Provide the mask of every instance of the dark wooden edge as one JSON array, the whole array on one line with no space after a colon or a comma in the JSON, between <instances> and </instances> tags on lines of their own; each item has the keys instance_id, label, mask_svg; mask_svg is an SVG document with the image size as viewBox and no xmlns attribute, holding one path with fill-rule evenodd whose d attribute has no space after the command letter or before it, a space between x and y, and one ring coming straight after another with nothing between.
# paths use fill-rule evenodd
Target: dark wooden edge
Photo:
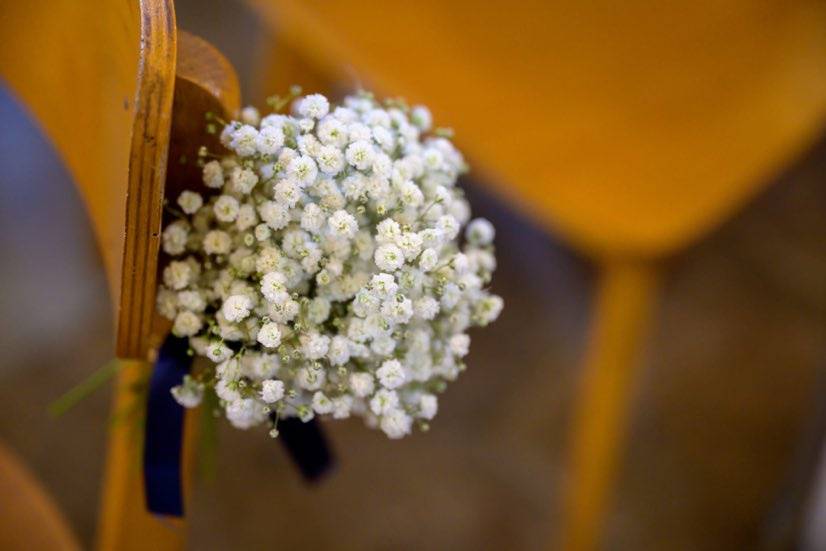
<instances>
[{"instance_id":1,"label":"dark wooden edge","mask_svg":"<svg viewBox=\"0 0 826 551\"><path fill-rule=\"evenodd\" d=\"M142 29L142 57L131 154L127 206L125 246L116 353L119 358L145 359L152 343L152 331L158 320L154 314L164 197L167 193L173 197L183 188L197 189L200 182L200 170L196 164L198 147L208 145L212 151L221 148L215 136L207 134L205 112L211 111L225 118L232 117L239 108L240 93L237 75L228 60L206 41L183 31L176 33L170 0L158 1L157 12L145 11ZM167 21L171 26L165 29L156 28L159 21Z\"/></svg>"},{"instance_id":2,"label":"dark wooden edge","mask_svg":"<svg viewBox=\"0 0 826 551\"><path fill-rule=\"evenodd\" d=\"M153 310L162 215L163 191L166 174L176 59L176 26L173 0L141 0L141 41L135 116L132 136L126 206L126 221L120 302L119 300L116 354L119 358L145 358Z\"/></svg>"}]
</instances>

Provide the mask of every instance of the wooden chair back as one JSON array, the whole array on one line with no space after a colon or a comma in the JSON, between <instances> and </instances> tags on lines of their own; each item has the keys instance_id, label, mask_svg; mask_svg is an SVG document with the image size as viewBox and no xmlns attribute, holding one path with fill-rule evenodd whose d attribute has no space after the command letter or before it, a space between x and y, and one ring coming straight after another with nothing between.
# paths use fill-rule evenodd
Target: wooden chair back
<instances>
[{"instance_id":1,"label":"wooden chair back","mask_svg":"<svg viewBox=\"0 0 826 551\"><path fill-rule=\"evenodd\" d=\"M170 181L177 186L198 185L197 147L215 138L206 134L206 111L230 118L238 109L240 97L237 76L228 61L205 41L177 31L172 0L143 0L138 3L108 1L93 3L37 0L6 5L0 24L4 39L0 49L0 74L20 101L29 109L66 164L88 210L107 277L117 331L116 355L125 362L119 375L114 406L116 413L131 409L138 397L134 387L147 379L150 350L164 328L153 313L165 185ZM102 549L181 549L186 535L183 524L156 518L145 511L139 464L141 441L130 423L116 423L112 430L105 472L98 545Z\"/></svg>"},{"instance_id":2,"label":"wooden chair back","mask_svg":"<svg viewBox=\"0 0 826 551\"><path fill-rule=\"evenodd\" d=\"M249 0L280 38L303 56L303 70L352 87L362 81L382 93L404 95L409 101L429 104L436 119L456 129L456 141L471 157L475 171L503 197L516 203L574 246L592 256L657 256L678 250L724 219L815 138L826 119L826 71L821 60L826 53L826 6L806 0L708 0L670 5L645 1L551 2L540 0L519 3L425 0L418 2L291 0ZM278 78L305 78L301 73L285 76L279 71Z\"/></svg>"},{"instance_id":3,"label":"wooden chair back","mask_svg":"<svg viewBox=\"0 0 826 551\"><path fill-rule=\"evenodd\" d=\"M571 469L561 547L572 550L596 549L620 458L640 357L662 274L660 261L702 237L763 188L779 170L814 142L826 120L826 5L805 0L714 0L667 4L643 1L552 2L537 0L522 3L424 0L417 2L290 0L248 0L275 30L276 42L271 53L271 82L304 81L309 71L314 81L357 86L360 79L379 92L429 104L436 120L449 122L480 179L599 264L601 276L572 439Z\"/></svg>"},{"instance_id":4,"label":"wooden chair back","mask_svg":"<svg viewBox=\"0 0 826 551\"><path fill-rule=\"evenodd\" d=\"M49 494L27 467L8 449L0 443L0 495L4 496L0 502L0 548L9 551L22 551L32 549L47 549L57 551L79 551L81 548L66 520Z\"/></svg>"}]
</instances>

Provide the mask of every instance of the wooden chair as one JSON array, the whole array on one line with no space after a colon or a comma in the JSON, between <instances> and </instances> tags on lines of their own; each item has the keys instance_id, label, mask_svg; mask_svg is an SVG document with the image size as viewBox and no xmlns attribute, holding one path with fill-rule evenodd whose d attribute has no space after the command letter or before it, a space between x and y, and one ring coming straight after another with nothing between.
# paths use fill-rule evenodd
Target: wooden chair
<instances>
[{"instance_id":1,"label":"wooden chair","mask_svg":"<svg viewBox=\"0 0 826 551\"><path fill-rule=\"evenodd\" d=\"M0 502L0 548L10 551L33 549L46 549L58 551L75 551L81 548L64 517L48 493L30 471L11 451L0 445L0 491L4 497Z\"/></svg>"},{"instance_id":2,"label":"wooden chair","mask_svg":"<svg viewBox=\"0 0 826 551\"><path fill-rule=\"evenodd\" d=\"M504 199L513 202L598 263L601 274L573 436L563 547L572 550L596 549L618 465L642 347L664 271L662 261L701 238L757 193L786 164L812 143L826 121L826 5L807 1L753 0L706 1L668 5L643 1L582 3L535 1L519 3L423 0L419 2L324 2L320 0L248 0L274 29L277 40L270 58L280 63L269 88L308 78L331 85L362 79L383 94L399 95L431 105L435 119L453 125L458 143L469 155L477 173Z\"/></svg>"},{"instance_id":3,"label":"wooden chair","mask_svg":"<svg viewBox=\"0 0 826 551\"><path fill-rule=\"evenodd\" d=\"M201 173L194 165L198 147L207 141L204 115L208 110L228 117L239 108L239 89L235 72L226 59L206 42L177 30L172 0L145 0L133 3L110 0L92 3L65 0L37 0L5 5L0 25L4 39L0 49L0 75L39 123L69 169L88 210L107 276L117 331L116 355L124 362L117 381L115 412L127 410L136 398L133 386L147 377L150 351L164 330L154 315L154 299L165 182L180 186L195 183ZM104 479L98 543L100 549L181 549L185 536L182 523L160 519L146 513L139 464L141 442L126 423L117 423L112 430Z\"/></svg>"}]
</instances>

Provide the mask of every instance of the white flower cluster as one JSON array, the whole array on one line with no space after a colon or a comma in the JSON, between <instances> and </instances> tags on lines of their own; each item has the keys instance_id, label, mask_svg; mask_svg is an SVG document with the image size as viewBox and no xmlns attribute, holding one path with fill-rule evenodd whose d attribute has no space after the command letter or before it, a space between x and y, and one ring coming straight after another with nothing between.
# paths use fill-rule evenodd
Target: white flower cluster
<instances>
[{"instance_id":1,"label":"white flower cluster","mask_svg":"<svg viewBox=\"0 0 826 551\"><path fill-rule=\"evenodd\" d=\"M430 132L431 116L425 107L409 109L399 102L380 104L363 92L333 107L323 95L309 95L294 101L292 116L274 113L261 118L254 108L243 109L240 119L225 126L220 139L229 152L219 158L203 152L203 194L186 190L177 199L177 219L164 227L163 250L170 256L157 297L158 312L173 321L172 333L188 338L194 353L211 359L210 368L193 373L172 393L182 406L196 407L207 389L213 389L230 423L242 429L265 423L271 415L309 420L317 415L340 419L356 414L394 439L410 433L414 422L424 429L437 412L437 394L463 370L470 343L467 329L491 323L501 312L503 300L485 290L496 264L493 248L494 227L485 219L470 220L470 209L455 181L466 166L461 155L441 132Z\"/></svg>"}]
</instances>

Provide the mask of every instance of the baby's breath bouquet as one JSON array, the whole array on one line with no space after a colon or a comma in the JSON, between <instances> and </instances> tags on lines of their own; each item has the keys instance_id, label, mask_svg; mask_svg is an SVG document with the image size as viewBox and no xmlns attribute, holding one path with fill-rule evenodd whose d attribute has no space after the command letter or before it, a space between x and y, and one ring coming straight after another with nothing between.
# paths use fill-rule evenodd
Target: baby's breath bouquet
<instances>
[{"instance_id":1,"label":"baby's breath bouquet","mask_svg":"<svg viewBox=\"0 0 826 551\"><path fill-rule=\"evenodd\" d=\"M410 433L415 421L423 430L438 411L437 394L463 370L470 343L469 327L487 325L499 315L504 302L486 290L495 267L493 226L485 219L470 220L470 210L456 179L466 168L462 155L453 146L446 130L431 131L431 115L425 107L408 108L402 101L377 102L370 94L359 92L333 107L322 94L277 100L277 107L292 105L291 115L275 112L262 118L254 108L243 109L238 120L224 125L220 137L226 152L201 151L204 190L183 190L172 210L178 217L163 230L163 250L169 256L157 297L158 312L172 321L172 334L188 339L193 353L209 359L207 367L193 371L172 392L177 401L188 408L200 404L205 392L214 392L227 419L242 430L270 421L275 437L277 418L327 416L337 419L358 415L394 439Z\"/></svg>"}]
</instances>

